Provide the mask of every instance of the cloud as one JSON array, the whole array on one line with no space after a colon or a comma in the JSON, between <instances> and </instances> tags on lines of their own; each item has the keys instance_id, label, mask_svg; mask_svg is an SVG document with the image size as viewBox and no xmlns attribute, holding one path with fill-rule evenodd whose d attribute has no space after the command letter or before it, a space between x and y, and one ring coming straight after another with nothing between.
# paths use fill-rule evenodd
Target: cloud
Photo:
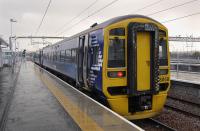
<instances>
[{"instance_id":1,"label":"cloud","mask_svg":"<svg viewBox=\"0 0 200 131\"><path fill-rule=\"evenodd\" d=\"M19 35L30 35L35 32L41 20L49 0L0 0L0 35L8 38L10 34L10 25L9 18L16 18L18 22L13 25L13 30L14 34ZM171 0L165 0L155 5L136 12L137 10L158 0L142 0L138 1L130 0L120 0L111 6L103 10L79 24L72 29L63 33L63 35L69 36L79 32L89 27L95 22L100 23L111 18L122 15L133 14L141 14L145 15L179 4L189 1L190 0L181 0L177 1ZM96 0L53 0L38 34L39 35L55 35L56 31L65 23L70 20L82 11ZM195 36L199 36L200 32L200 15L164 24L168 27L170 35L188 35L192 34ZM180 7L150 16L158 21L162 21L174 18L193 13L199 11L199 6L200 2L199 1ZM87 16L93 12L101 8L113 0L98 0L97 3L88 10L82 15L71 23L66 26L65 28L69 27L81 19Z\"/></svg>"}]
</instances>

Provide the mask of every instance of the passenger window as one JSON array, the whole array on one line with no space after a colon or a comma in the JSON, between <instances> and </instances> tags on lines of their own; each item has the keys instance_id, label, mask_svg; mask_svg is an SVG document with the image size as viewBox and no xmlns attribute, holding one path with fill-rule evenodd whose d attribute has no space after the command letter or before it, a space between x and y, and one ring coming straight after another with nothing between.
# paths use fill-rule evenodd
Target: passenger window
<instances>
[{"instance_id":1,"label":"passenger window","mask_svg":"<svg viewBox=\"0 0 200 131\"><path fill-rule=\"evenodd\" d=\"M57 52L54 52L54 54L53 58L54 56L53 60L56 61L57 61Z\"/></svg>"},{"instance_id":2,"label":"passenger window","mask_svg":"<svg viewBox=\"0 0 200 131\"><path fill-rule=\"evenodd\" d=\"M67 60L71 59L71 52L68 48L66 51L65 49L66 54L66 58Z\"/></svg>"},{"instance_id":3,"label":"passenger window","mask_svg":"<svg viewBox=\"0 0 200 131\"><path fill-rule=\"evenodd\" d=\"M125 41L124 39L120 39L116 38L117 39L110 39L109 45L108 56L108 67L111 68L121 67L125 67Z\"/></svg>"},{"instance_id":4,"label":"passenger window","mask_svg":"<svg viewBox=\"0 0 200 131\"><path fill-rule=\"evenodd\" d=\"M60 52L56 52L57 59L56 57L57 61L60 61Z\"/></svg>"},{"instance_id":5,"label":"passenger window","mask_svg":"<svg viewBox=\"0 0 200 131\"><path fill-rule=\"evenodd\" d=\"M76 60L76 49L72 49L71 52L71 57L73 62L77 61Z\"/></svg>"},{"instance_id":6,"label":"passenger window","mask_svg":"<svg viewBox=\"0 0 200 131\"><path fill-rule=\"evenodd\" d=\"M61 61L65 61L65 51L64 50L60 52L60 59Z\"/></svg>"}]
</instances>

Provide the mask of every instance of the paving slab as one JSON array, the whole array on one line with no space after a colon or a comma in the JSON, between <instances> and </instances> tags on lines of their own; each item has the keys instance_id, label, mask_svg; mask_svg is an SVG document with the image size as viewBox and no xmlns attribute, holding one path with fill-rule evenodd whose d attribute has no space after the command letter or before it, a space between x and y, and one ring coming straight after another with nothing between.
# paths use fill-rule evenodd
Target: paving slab
<instances>
[{"instance_id":1,"label":"paving slab","mask_svg":"<svg viewBox=\"0 0 200 131\"><path fill-rule=\"evenodd\" d=\"M33 63L29 62L26 62L22 63L21 68L19 75L18 80L16 84L14 95L11 104L7 118L7 120L5 128L6 131L62 131L66 130L73 131L77 131L81 130L73 120L68 113L63 110L65 109L63 109L55 98L36 75L33 67Z\"/></svg>"}]
</instances>

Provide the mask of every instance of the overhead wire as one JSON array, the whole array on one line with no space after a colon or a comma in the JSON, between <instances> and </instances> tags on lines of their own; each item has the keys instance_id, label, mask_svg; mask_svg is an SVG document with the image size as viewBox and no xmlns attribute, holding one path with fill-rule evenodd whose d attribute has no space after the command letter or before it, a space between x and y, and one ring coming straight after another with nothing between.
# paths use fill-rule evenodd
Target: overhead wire
<instances>
[{"instance_id":1,"label":"overhead wire","mask_svg":"<svg viewBox=\"0 0 200 131\"><path fill-rule=\"evenodd\" d=\"M159 11L157 11L153 13L147 14L147 16L151 16L165 11L173 9L179 7L189 4L200 0L192 0L190 1L184 2L184 3L173 6Z\"/></svg>"},{"instance_id":2,"label":"overhead wire","mask_svg":"<svg viewBox=\"0 0 200 131\"><path fill-rule=\"evenodd\" d=\"M114 0L112 1L101 8L95 11L87 16L80 20L79 21L68 28L67 29L63 29L65 30L61 32L57 35L64 34L62 33L66 32L66 30L69 30L78 24L92 16L98 13L108 7L112 5L118 1L120 0Z\"/></svg>"},{"instance_id":3,"label":"overhead wire","mask_svg":"<svg viewBox=\"0 0 200 131\"><path fill-rule=\"evenodd\" d=\"M198 15L200 15L200 12L195 12L197 13L194 13L187 15L179 17L172 19L161 22L162 23L166 23L178 20L182 19L193 16Z\"/></svg>"},{"instance_id":4,"label":"overhead wire","mask_svg":"<svg viewBox=\"0 0 200 131\"><path fill-rule=\"evenodd\" d=\"M98 10L89 15L89 16L82 19L72 26L64 30L69 30L75 26L76 25L80 23L85 20L91 16L92 16L102 10L114 3L118 1L118 0L115 1L115 0L109 3L109 4L102 8L101 8ZM137 12L145 9L155 5L165 0L158 0L158 1L151 3L150 4L136 10L135 12ZM63 32L59 34L65 33Z\"/></svg>"},{"instance_id":5,"label":"overhead wire","mask_svg":"<svg viewBox=\"0 0 200 131\"><path fill-rule=\"evenodd\" d=\"M145 6L134 11L133 13L138 12L145 9L155 5L163 1L166 1L164 0L158 0L158 1L151 3Z\"/></svg>"},{"instance_id":6,"label":"overhead wire","mask_svg":"<svg viewBox=\"0 0 200 131\"><path fill-rule=\"evenodd\" d=\"M192 0L187 2L186 2L170 7L156 12L146 15L149 16L160 13L166 11L179 7L195 2L200 0ZM106 6L94 12L86 17L82 19L76 23L72 25L72 26L64 30L69 30L75 26L88 18L97 13L108 6L114 2L113 0L111 3L110 3ZM170 20L164 21L161 23L165 23L181 19L192 16L197 15L200 13L200 12L196 12L198 13L195 13L188 15L180 17L175 18ZM157 4L165 0L160 0L158 1L157 1L148 5L137 10L135 11L139 11L147 8ZM115 0L115 2L117 1L119 0ZM63 31L62 33L64 33Z\"/></svg>"},{"instance_id":7,"label":"overhead wire","mask_svg":"<svg viewBox=\"0 0 200 131\"><path fill-rule=\"evenodd\" d=\"M115 0L111 2L107 5L102 8L101 8L98 10L94 12L88 16L82 19L75 24L74 24L70 27L64 30L69 30L75 26L76 25L80 23L90 17L94 15L107 7L114 3L118 1L119 0ZM135 12L137 12L145 9L155 5L165 0L158 0L158 1L151 3L150 4L136 10ZM63 31L62 33L58 33L60 34L64 33Z\"/></svg>"},{"instance_id":8,"label":"overhead wire","mask_svg":"<svg viewBox=\"0 0 200 131\"><path fill-rule=\"evenodd\" d=\"M79 17L89 9L99 1L100 0L96 0L94 1L88 6L74 17L62 25L55 33L56 34L61 30L67 25L71 23L73 21Z\"/></svg>"},{"instance_id":9,"label":"overhead wire","mask_svg":"<svg viewBox=\"0 0 200 131\"><path fill-rule=\"evenodd\" d=\"M53 0L49 0L48 4L45 11L40 23L35 33L36 36L39 31L43 22L46 15L51 4L51 1Z\"/></svg>"}]
</instances>

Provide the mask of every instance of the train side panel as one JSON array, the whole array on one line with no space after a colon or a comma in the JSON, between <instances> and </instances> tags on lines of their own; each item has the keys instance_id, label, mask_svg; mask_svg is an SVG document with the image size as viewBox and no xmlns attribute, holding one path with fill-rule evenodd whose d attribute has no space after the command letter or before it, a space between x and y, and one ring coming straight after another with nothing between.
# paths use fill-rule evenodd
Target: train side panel
<instances>
[{"instance_id":1,"label":"train side panel","mask_svg":"<svg viewBox=\"0 0 200 131\"><path fill-rule=\"evenodd\" d=\"M87 54L89 59L88 60L90 64L89 66L88 64L89 69L88 74L89 86L94 89L100 92L102 92L102 72L103 54L104 41L103 36L103 30L101 29L99 30L94 31L90 33L89 34L89 53Z\"/></svg>"},{"instance_id":2,"label":"train side panel","mask_svg":"<svg viewBox=\"0 0 200 131\"><path fill-rule=\"evenodd\" d=\"M72 40L62 42L62 43L47 47L43 49L43 66L45 66L60 73L69 77L75 80L76 78L77 69L76 56L78 48L78 38L77 38L70 39Z\"/></svg>"},{"instance_id":3,"label":"train side panel","mask_svg":"<svg viewBox=\"0 0 200 131\"><path fill-rule=\"evenodd\" d=\"M64 41L58 44L52 46L46 47L43 50L42 62L43 64L42 65L62 74L67 76L80 83L82 82L78 80L77 80L78 75L81 75L82 77L86 77L85 80L88 80L81 86L87 87L87 86L92 89L97 91L98 92L102 95L102 73L103 51L103 47L104 43L103 34L103 30L99 29L80 36L67 41ZM80 38L83 38L84 36L84 40L83 45L84 45L83 50L81 51L82 46L79 49L79 47ZM82 63L78 63L79 59L78 53L79 53L83 51L82 57L83 58L85 58L80 62ZM86 72L81 71L78 72L78 64L83 64L79 67L81 67L83 71L84 66L86 66ZM82 74L86 73L86 75Z\"/></svg>"}]
</instances>

